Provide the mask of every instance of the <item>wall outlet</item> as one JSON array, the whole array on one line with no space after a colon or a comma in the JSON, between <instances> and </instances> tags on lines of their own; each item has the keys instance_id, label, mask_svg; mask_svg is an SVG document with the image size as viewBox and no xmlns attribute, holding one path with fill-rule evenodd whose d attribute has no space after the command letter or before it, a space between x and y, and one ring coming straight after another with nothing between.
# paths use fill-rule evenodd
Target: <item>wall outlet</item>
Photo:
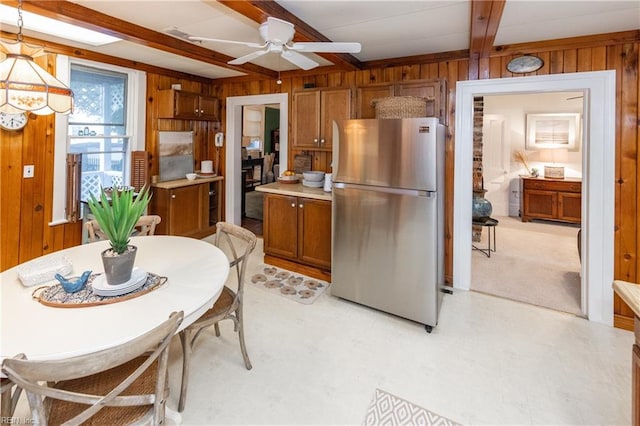
<instances>
[{"instance_id":1,"label":"wall outlet","mask_svg":"<svg viewBox=\"0 0 640 426\"><path fill-rule=\"evenodd\" d=\"M34 165L25 165L23 168L23 178L33 178L34 176Z\"/></svg>"}]
</instances>

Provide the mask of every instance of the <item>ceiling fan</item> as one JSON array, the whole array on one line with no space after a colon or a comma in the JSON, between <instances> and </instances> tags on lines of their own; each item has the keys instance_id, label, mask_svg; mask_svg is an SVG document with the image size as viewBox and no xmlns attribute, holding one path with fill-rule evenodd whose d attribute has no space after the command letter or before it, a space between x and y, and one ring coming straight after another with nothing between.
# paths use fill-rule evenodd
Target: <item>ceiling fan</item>
<instances>
[{"instance_id":1,"label":"ceiling fan","mask_svg":"<svg viewBox=\"0 0 640 426\"><path fill-rule=\"evenodd\" d=\"M261 49L227 62L232 65L240 65L253 60L268 53L279 53L282 58L302 69L307 70L317 67L319 64L301 53L311 52L332 53L357 53L361 51L361 43L353 42L292 42L295 31L292 23L276 18L268 17L266 22L262 23L259 28L260 37L264 40L264 44L193 36L186 34L174 29L166 32L193 41L205 41L245 45L252 48Z\"/></svg>"}]
</instances>

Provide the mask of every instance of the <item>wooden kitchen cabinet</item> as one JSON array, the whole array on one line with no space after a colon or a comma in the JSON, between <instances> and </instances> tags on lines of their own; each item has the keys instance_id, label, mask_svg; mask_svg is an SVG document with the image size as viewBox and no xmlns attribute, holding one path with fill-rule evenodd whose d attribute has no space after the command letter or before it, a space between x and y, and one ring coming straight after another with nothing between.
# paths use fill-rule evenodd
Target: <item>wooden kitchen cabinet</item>
<instances>
[{"instance_id":1,"label":"wooden kitchen cabinet","mask_svg":"<svg viewBox=\"0 0 640 426\"><path fill-rule=\"evenodd\" d=\"M264 202L264 220L263 224L264 240L264 254L273 256L327 270L331 270L331 202L327 201L302 197L265 193Z\"/></svg>"},{"instance_id":2,"label":"wooden kitchen cabinet","mask_svg":"<svg viewBox=\"0 0 640 426\"><path fill-rule=\"evenodd\" d=\"M576 179L557 180L523 177L522 176L521 183L522 194L521 199L521 217L523 222L527 222L532 219L541 219L581 224L581 181Z\"/></svg>"},{"instance_id":3,"label":"wooden kitchen cabinet","mask_svg":"<svg viewBox=\"0 0 640 426\"><path fill-rule=\"evenodd\" d=\"M395 96L395 88L393 84L376 84L374 85L361 86L357 88L356 93L357 99L356 118L363 119L376 118L375 107L373 104L373 100L383 98Z\"/></svg>"},{"instance_id":4,"label":"wooden kitchen cabinet","mask_svg":"<svg viewBox=\"0 0 640 426\"><path fill-rule=\"evenodd\" d=\"M171 89L160 90L157 92L158 116L160 118L202 120L219 121L219 103L218 99L212 96Z\"/></svg>"},{"instance_id":5,"label":"wooden kitchen cabinet","mask_svg":"<svg viewBox=\"0 0 640 426\"><path fill-rule=\"evenodd\" d=\"M293 97L293 148L321 151L331 151L333 142L333 121L339 122L351 118L352 102L351 89L307 89L294 92Z\"/></svg>"},{"instance_id":6,"label":"wooden kitchen cabinet","mask_svg":"<svg viewBox=\"0 0 640 426\"><path fill-rule=\"evenodd\" d=\"M372 104L373 99L397 96L410 96L426 98L428 100L426 117L438 117L442 124L447 124L446 103L446 97L447 93L445 80L435 79L430 80L414 80L391 84L374 84L361 86L357 88L356 111L356 118L376 118L375 108Z\"/></svg>"},{"instance_id":7,"label":"wooden kitchen cabinet","mask_svg":"<svg viewBox=\"0 0 640 426\"><path fill-rule=\"evenodd\" d=\"M156 233L164 235L175 235L202 238L215 232L215 225L220 219L221 210L220 205L221 200L219 191L222 178L208 178L201 181L189 181L185 179L154 184L152 186L153 195L149 207L150 212L161 216L162 220L156 228Z\"/></svg>"}]
</instances>

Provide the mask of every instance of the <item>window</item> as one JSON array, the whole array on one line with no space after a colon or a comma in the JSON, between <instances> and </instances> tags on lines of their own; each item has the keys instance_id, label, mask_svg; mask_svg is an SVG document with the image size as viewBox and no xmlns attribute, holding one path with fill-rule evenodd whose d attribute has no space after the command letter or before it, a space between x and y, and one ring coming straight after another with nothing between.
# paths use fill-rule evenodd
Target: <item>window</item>
<instances>
[{"instance_id":1,"label":"window","mask_svg":"<svg viewBox=\"0 0 640 426\"><path fill-rule=\"evenodd\" d=\"M74 90L74 109L71 115L56 114L55 122L54 184L52 225L66 222L65 206L67 182L65 159L67 153L81 153L83 165L81 199L85 200L90 192L96 191L101 187L130 185L131 166L131 151L145 150L146 102L146 76L144 72L112 65L57 55L56 76Z\"/></svg>"},{"instance_id":2,"label":"window","mask_svg":"<svg viewBox=\"0 0 640 426\"><path fill-rule=\"evenodd\" d=\"M127 133L126 109L127 105L127 74L71 64L70 84L74 94L74 111L69 117L68 128L69 143L67 152L82 154L81 200L87 200L91 193L98 194L101 187L114 187L123 186L127 164L126 160L130 138Z\"/></svg>"}]
</instances>

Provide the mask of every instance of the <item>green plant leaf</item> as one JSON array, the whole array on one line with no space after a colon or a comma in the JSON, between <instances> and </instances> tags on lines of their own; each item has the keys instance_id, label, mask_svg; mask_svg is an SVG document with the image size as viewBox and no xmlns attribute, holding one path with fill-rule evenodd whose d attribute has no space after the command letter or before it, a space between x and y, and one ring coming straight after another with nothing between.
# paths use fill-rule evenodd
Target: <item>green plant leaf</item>
<instances>
[{"instance_id":1,"label":"green plant leaf","mask_svg":"<svg viewBox=\"0 0 640 426\"><path fill-rule=\"evenodd\" d=\"M98 199L91 193L88 202L91 211L102 230L109 240L112 248L116 253L121 254L125 252L129 243L131 235L138 220L147 207L151 197L149 192L149 188L145 185L135 197L133 190L123 191L113 190L111 194L111 200L107 196L105 190L101 188L100 196Z\"/></svg>"}]
</instances>

